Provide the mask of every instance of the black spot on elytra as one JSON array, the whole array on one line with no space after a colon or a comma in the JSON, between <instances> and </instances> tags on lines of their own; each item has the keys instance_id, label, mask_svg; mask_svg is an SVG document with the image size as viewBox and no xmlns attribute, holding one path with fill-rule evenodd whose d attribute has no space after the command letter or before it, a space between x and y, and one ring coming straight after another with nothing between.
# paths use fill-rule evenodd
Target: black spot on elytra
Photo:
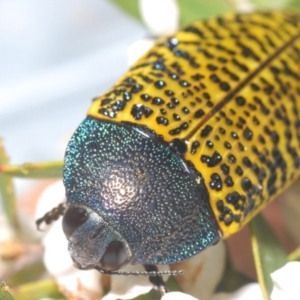
<instances>
[{"instance_id":1,"label":"black spot on elytra","mask_svg":"<svg viewBox=\"0 0 300 300\"><path fill-rule=\"evenodd\" d=\"M190 85L187 81L183 80L179 81L179 84L183 87L189 87Z\"/></svg>"},{"instance_id":2,"label":"black spot on elytra","mask_svg":"<svg viewBox=\"0 0 300 300\"><path fill-rule=\"evenodd\" d=\"M243 175L243 171L241 167L239 166L237 166L235 170L235 171L237 175L242 176Z\"/></svg>"},{"instance_id":3,"label":"black spot on elytra","mask_svg":"<svg viewBox=\"0 0 300 300\"><path fill-rule=\"evenodd\" d=\"M157 123L160 124L167 126L169 123L168 119L164 117L157 117L156 120Z\"/></svg>"},{"instance_id":4,"label":"black spot on elytra","mask_svg":"<svg viewBox=\"0 0 300 300\"><path fill-rule=\"evenodd\" d=\"M246 101L244 97L240 96L238 96L237 98L236 96L236 100L235 98L237 105L242 106L244 105Z\"/></svg>"},{"instance_id":5,"label":"black spot on elytra","mask_svg":"<svg viewBox=\"0 0 300 300\"><path fill-rule=\"evenodd\" d=\"M163 80L159 80L154 83L154 84L156 88L161 89L165 87L166 85L166 84Z\"/></svg>"},{"instance_id":6,"label":"black spot on elytra","mask_svg":"<svg viewBox=\"0 0 300 300\"><path fill-rule=\"evenodd\" d=\"M146 94L142 94L140 97L142 100L147 101L151 100L152 97L150 95Z\"/></svg>"},{"instance_id":7,"label":"black spot on elytra","mask_svg":"<svg viewBox=\"0 0 300 300\"><path fill-rule=\"evenodd\" d=\"M173 115L173 119L176 121L180 121L181 119L179 115L175 113Z\"/></svg>"},{"instance_id":8,"label":"black spot on elytra","mask_svg":"<svg viewBox=\"0 0 300 300\"><path fill-rule=\"evenodd\" d=\"M232 154L231 153L228 157L228 161L231 163L235 163L236 161L236 159L234 155Z\"/></svg>"},{"instance_id":9,"label":"black spot on elytra","mask_svg":"<svg viewBox=\"0 0 300 300\"><path fill-rule=\"evenodd\" d=\"M123 95L123 99L124 101L128 101L131 100L131 94L128 92L124 92Z\"/></svg>"},{"instance_id":10,"label":"black spot on elytra","mask_svg":"<svg viewBox=\"0 0 300 300\"><path fill-rule=\"evenodd\" d=\"M252 141L253 136L253 132L248 128L250 127L246 127L243 132L243 135L245 139L250 141L251 139Z\"/></svg>"},{"instance_id":11,"label":"black spot on elytra","mask_svg":"<svg viewBox=\"0 0 300 300\"><path fill-rule=\"evenodd\" d=\"M208 140L207 139L206 144L208 148L213 148L214 145L212 141Z\"/></svg>"},{"instance_id":12,"label":"black spot on elytra","mask_svg":"<svg viewBox=\"0 0 300 300\"><path fill-rule=\"evenodd\" d=\"M152 100L152 104L155 105L159 106L164 104L164 100L158 97L154 97Z\"/></svg>"},{"instance_id":13,"label":"black spot on elytra","mask_svg":"<svg viewBox=\"0 0 300 300\"><path fill-rule=\"evenodd\" d=\"M254 83L251 83L250 86L253 91L259 91L260 89L258 85Z\"/></svg>"},{"instance_id":14,"label":"black spot on elytra","mask_svg":"<svg viewBox=\"0 0 300 300\"><path fill-rule=\"evenodd\" d=\"M210 187L215 190L217 191L221 191L222 189L222 180L220 176L216 173L213 173L211 176Z\"/></svg>"},{"instance_id":15,"label":"black spot on elytra","mask_svg":"<svg viewBox=\"0 0 300 300\"><path fill-rule=\"evenodd\" d=\"M221 162L222 158L222 156L216 151L215 151L212 156L205 155L201 155L201 160L202 162L207 164L208 167L213 167L217 165L217 164Z\"/></svg>"},{"instance_id":16,"label":"black spot on elytra","mask_svg":"<svg viewBox=\"0 0 300 300\"><path fill-rule=\"evenodd\" d=\"M224 175L228 175L230 171L230 167L228 165L224 164L223 163L220 167L222 172L223 172Z\"/></svg>"},{"instance_id":17,"label":"black spot on elytra","mask_svg":"<svg viewBox=\"0 0 300 300\"><path fill-rule=\"evenodd\" d=\"M213 75L209 75L211 76L209 77L211 81L216 83L220 82L220 81L219 77L215 74L211 74Z\"/></svg>"},{"instance_id":18,"label":"black spot on elytra","mask_svg":"<svg viewBox=\"0 0 300 300\"><path fill-rule=\"evenodd\" d=\"M205 114L205 112L201 109L199 109L195 112L194 117L196 118L200 118L204 116Z\"/></svg>"},{"instance_id":19,"label":"black spot on elytra","mask_svg":"<svg viewBox=\"0 0 300 300\"><path fill-rule=\"evenodd\" d=\"M200 145L201 144L197 141L195 141L192 143L191 150L191 154L195 154L196 153L197 149Z\"/></svg>"},{"instance_id":20,"label":"black spot on elytra","mask_svg":"<svg viewBox=\"0 0 300 300\"><path fill-rule=\"evenodd\" d=\"M227 203L233 205L236 210L240 210L243 211L245 206L246 197L243 195L241 195L237 192L233 192L228 194L227 194L225 198Z\"/></svg>"},{"instance_id":21,"label":"black spot on elytra","mask_svg":"<svg viewBox=\"0 0 300 300\"><path fill-rule=\"evenodd\" d=\"M237 134L238 133L232 132L231 133L232 138L237 139L239 138Z\"/></svg>"},{"instance_id":22,"label":"black spot on elytra","mask_svg":"<svg viewBox=\"0 0 300 300\"><path fill-rule=\"evenodd\" d=\"M242 180L241 185L244 191L249 191L252 187L252 183L249 178L246 177Z\"/></svg>"},{"instance_id":23,"label":"black spot on elytra","mask_svg":"<svg viewBox=\"0 0 300 300\"><path fill-rule=\"evenodd\" d=\"M187 114L191 111L186 107L183 107L182 110L183 113Z\"/></svg>"},{"instance_id":24,"label":"black spot on elytra","mask_svg":"<svg viewBox=\"0 0 300 300\"><path fill-rule=\"evenodd\" d=\"M166 90L165 93L167 96L174 96L174 92L170 90Z\"/></svg>"},{"instance_id":25,"label":"black spot on elytra","mask_svg":"<svg viewBox=\"0 0 300 300\"><path fill-rule=\"evenodd\" d=\"M135 84L131 89L131 93L138 93L139 92L143 89L143 85L137 84Z\"/></svg>"},{"instance_id":26,"label":"black spot on elytra","mask_svg":"<svg viewBox=\"0 0 300 300\"><path fill-rule=\"evenodd\" d=\"M225 140L224 145L226 149L231 149L232 147L230 143L226 141Z\"/></svg>"},{"instance_id":27,"label":"black spot on elytra","mask_svg":"<svg viewBox=\"0 0 300 300\"><path fill-rule=\"evenodd\" d=\"M171 98L171 102L175 105L181 104L180 103L180 101L176 98L172 97L174 98Z\"/></svg>"},{"instance_id":28,"label":"black spot on elytra","mask_svg":"<svg viewBox=\"0 0 300 300\"><path fill-rule=\"evenodd\" d=\"M224 128L220 127L219 130L220 133L224 135L226 132L226 130Z\"/></svg>"},{"instance_id":29,"label":"black spot on elytra","mask_svg":"<svg viewBox=\"0 0 300 300\"><path fill-rule=\"evenodd\" d=\"M251 168L252 164L248 157L243 157L243 161L242 159L244 165L249 168Z\"/></svg>"},{"instance_id":30,"label":"black spot on elytra","mask_svg":"<svg viewBox=\"0 0 300 300\"><path fill-rule=\"evenodd\" d=\"M144 106L144 105L139 104L137 105L133 105L132 109L131 110L131 115L137 120L139 120L143 117L141 116L149 117L153 112L153 110L149 108Z\"/></svg>"},{"instance_id":31,"label":"black spot on elytra","mask_svg":"<svg viewBox=\"0 0 300 300\"><path fill-rule=\"evenodd\" d=\"M233 180L231 176L227 176L224 181L224 183L225 183L227 187L232 187L234 184Z\"/></svg>"},{"instance_id":32,"label":"black spot on elytra","mask_svg":"<svg viewBox=\"0 0 300 300\"><path fill-rule=\"evenodd\" d=\"M231 87L230 86L227 82L221 82L220 85L221 90L225 91L229 91Z\"/></svg>"},{"instance_id":33,"label":"black spot on elytra","mask_svg":"<svg viewBox=\"0 0 300 300\"><path fill-rule=\"evenodd\" d=\"M219 221L224 222L225 225L228 226L233 222L235 222L239 223L241 219L241 214L234 214L231 209L224 205L224 204L223 200L218 200L216 206L217 204L217 208L220 213L218 219L219 217Z\"/></svg>"},{"instance_id":34,"label":"black spot on elytra","mask_svg":"<svg viewBox=\"0 0 300 300\"><path fill-rule=\"evenodd\" d=\"M162 115L166 115L166 113L167 113L165 109L161 108L160 111Z\"/></svg>"},{"instance_id":35,"label":"black spot on elytra","mask_svg":"<svg viewBox=\"0 0 300 300\"><path fill-rule=\"evenodd\" d=\"M202 130L200 134L201 137L207 137L209 135L213 128L209 125L206 125Z\"/></svg>"}]
</instances>

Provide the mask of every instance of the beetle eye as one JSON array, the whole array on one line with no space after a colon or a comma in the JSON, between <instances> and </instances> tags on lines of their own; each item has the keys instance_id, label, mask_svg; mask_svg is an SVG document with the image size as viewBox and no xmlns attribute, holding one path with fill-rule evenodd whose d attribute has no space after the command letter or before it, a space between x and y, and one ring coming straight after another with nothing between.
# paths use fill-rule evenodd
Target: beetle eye
<instances>
[{"instance_id":1,"label":"beetle eye","mask_svg":"<svg viewBox=\"0 0 300 300\"><path fill-rule=\"evenodd\" d=\"M101 268L104 270L108 271L112 271L116 270L120 268L125 264L128 259L125 247L124 247L123 243L122 243L118 241L112 241L108 246L105 252L100 261Z\"/></svg>"},{"instance_id":2,"label":"beetle eye","mask_svg":"<svg viewBox=\"0 0 300 300\"><path fill-rule=\"evenodd\" d=\"M68 239L71 236L74 231L88 219L88 215L86 210L84 208L78 207L71 207L69 208L68 208L64 215L62 222L62 226L64 233Z\"/></svg>"}]
</instances>

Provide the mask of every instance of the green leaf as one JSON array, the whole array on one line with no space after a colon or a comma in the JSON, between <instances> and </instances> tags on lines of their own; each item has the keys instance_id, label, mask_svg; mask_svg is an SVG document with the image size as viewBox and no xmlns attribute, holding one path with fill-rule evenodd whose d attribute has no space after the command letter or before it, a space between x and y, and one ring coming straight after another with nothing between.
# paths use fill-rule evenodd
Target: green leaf
<instances>
[{"instance_id":1,"label":"green leaf","mask_svg":"<svg viewBox=\"0 0 300 300\"><path fill-rule=\"evenodd\" d=\"M14 299L11 295L8 290L9 290L5 283L3 282L1 282L0 285L0 300L14 300Z\"/></svg>"},{"instance_id":2,"label":"green leaf","mask_svg":"<svg viewBox=\"0 0 300 300\"><path fill-rule=\"evenodd\" d=\"M141 16L139 11L139 7L138 0L110 0L114 3L120 7L129 14L136 18L136 19L141 20Z\"/></svg>"},{"instance_id":3,"label":"green leaf","mask_svg":"<svg viewBox=\"0 0 300 300\"><path fill-rule=\"evenodd\" d=\"M16 201L14 189L12 178L4 175L0 173L0 195L5 213L10 224L16 229L20 228L19 227L18 223L16 205ZM8 163L8 155L7 157L4 147L3 142L0 138L0 166Z\"/></svg>"},{"instance_id":4,"label":"green leaf","mask_svg":"<svg viewBox=\"0 0 300 300\"><path fill-rule=\"evenodd\" d=\"M56 284L53 280L43 280L22 285L12 290L12 293L15 298L19 300L39 300L44 297L56 299L60 299L64 298L62 294L60 293Z\"/></svg>"},{"instance_id":5,"label":"green leaf","mask_svg":"<svg viewBox=\"0 0 300 300\"><path fill-rule=\"evenodd\" d=\"M170 276L166 283L167 289L170 291L177 291L182 292L182 288L181 287L177 281L175 276ZM184 276L184 274L182 275L176 275L179 276Z\"/></svg>"},{"instance_id":6,"label":"green leaf","mask_svg":"<svg viewBox=\"0 0 300 300\"><path fill-rule=\"evenodd\" d=\"M287 257L286 253L284 249L278 240L269 226L264 220L261 215L257 215L250 223L251 235L252 250L253 254L259 283L265 300L269 300L272 290L273 286L270 274L283 266L287 263Z\"/></svg>"},{"instance_id":7,"label":"green leaf","mask_svg":"<svg viewBox=\"0 0 300 300\"><path fill-rule=\"evenodd\" d=\"M45 274L46 270L44 265L42 261L36 261L31 264L27 265L23 268L17 272L6 278L6 281L9 286L16 286L25 284L38 280Z\"/></svg>"},{"instance_id":8,"label":"green leaf","mask_svg":"<svg viewBox=\"0 0 300 300\"><path fill-rule=\"evenodd\" d=\"M291 0L291 2L290 0L287 6L287 7L296 8L300 8L300 1L298 0Z\"/></svg>"},{"instance_id":9,"label":"green leaf","mask_svg":"<svg viewBox=\"0 0 300 300\"><path fill-rule=\"evenodd\" d=\"M251 0L252 3L259 9L274 9L283 8L287 6L291 1L292 0L275 0L277 1L271 0ZM296 0L298 1L300 0Z\"/></svg>"},{"instance_id":10,"label":"green leaf","mask_svg":"<svg viewBox=\"0 0 300 300\"><path fill-rule=\"evenodd\" d=\"M0 174L9 175L9 176L25 178L33 178L37 179L52 178L62 178L63 161L56 161L52 162L32 163L25 163L21 165L0 165Z\"/></svg>"},{"instance_id":11,"label":"green leaf","mask_svg":"<svg viewBox=\"0 0 300 300\"><path fill-rule=\"evenodd\" d=\"M181 23L183 26L192 22L214 16L221 15L227 12L233 11L233 8L228 5L225 0L211 0L207 1L199 0L177 0L180 9Z\"/></svg>"},{"instance_id":12,"label":"green leaf","mask_svg":"<svg viewBox=\"0 0 300 300\"><path fill-rule=\"evenodd\" d=\"M160 300L161 298L161 296L159 292L153 289L149 292L149 293L141 295L133 299L138 300Z\"/></svg>"}]
</instances>

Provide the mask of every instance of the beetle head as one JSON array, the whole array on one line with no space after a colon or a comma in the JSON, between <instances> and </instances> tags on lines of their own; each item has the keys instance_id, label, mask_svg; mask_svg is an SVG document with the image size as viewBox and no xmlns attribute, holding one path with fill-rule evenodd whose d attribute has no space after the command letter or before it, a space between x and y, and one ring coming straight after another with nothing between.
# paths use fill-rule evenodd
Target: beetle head
<instances>
[{"instance_id":1,"label":"beetle head","mask_svg":"<svg viewBox=\"0 0 300 300\"><path fill-rule=\"evenodd\" d=\"M207 189L201 174L194 169L173 146L155 133L143 126L125 123L117 123L87 118L79 127L69 142L65 156L64 179L68 208L64 218L64 230L69 240L69 251L75 262L82 268L95 268L110 271L119 269L127 263L134 264L168 264L177 262L191 257L217 241L220 237L217 225L210 209Z\"/></svg>"},{"instance_id":2,"label":"beetle head","mask_svg":"<svg viewBox=\"0 0 300 300\"><path fill-rule=\"evenodd\" d=\"M115 271L127 264L131 257L131 253L127 243L121 236L106 223L103 220L98 214L82 207L74 206L70 206L67 210L64 215L62 224L64 232L69 241L69 251L75 266L80 269L90 269L94 268L99 270L108 271Z\"/></svg>"}]
</instances>

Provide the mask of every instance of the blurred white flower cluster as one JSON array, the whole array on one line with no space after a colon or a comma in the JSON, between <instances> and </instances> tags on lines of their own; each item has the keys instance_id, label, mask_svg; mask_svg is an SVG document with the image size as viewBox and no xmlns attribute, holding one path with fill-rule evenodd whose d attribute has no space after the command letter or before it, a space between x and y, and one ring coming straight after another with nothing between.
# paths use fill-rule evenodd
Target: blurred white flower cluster
<instances>
[{"instance_id":1,"label":"blurred white flower cluster","mask_svg":"<svg viewBox=\"0 0 300 300\"><path fill-rule=\"evenodd\" d=\"M152 47L155 41L155 38L167 36L175 32L179 27L179 8L175 0L166 0L162 1L158 0L140 0L139 2L140 12L143 20L149 31L153 36L151 39L151 37L142 39L135 42L130 45L127 52L128 62L129 65L133 65L137 59L138 59L148 50Z\"/></svg>"}]
</instances>

